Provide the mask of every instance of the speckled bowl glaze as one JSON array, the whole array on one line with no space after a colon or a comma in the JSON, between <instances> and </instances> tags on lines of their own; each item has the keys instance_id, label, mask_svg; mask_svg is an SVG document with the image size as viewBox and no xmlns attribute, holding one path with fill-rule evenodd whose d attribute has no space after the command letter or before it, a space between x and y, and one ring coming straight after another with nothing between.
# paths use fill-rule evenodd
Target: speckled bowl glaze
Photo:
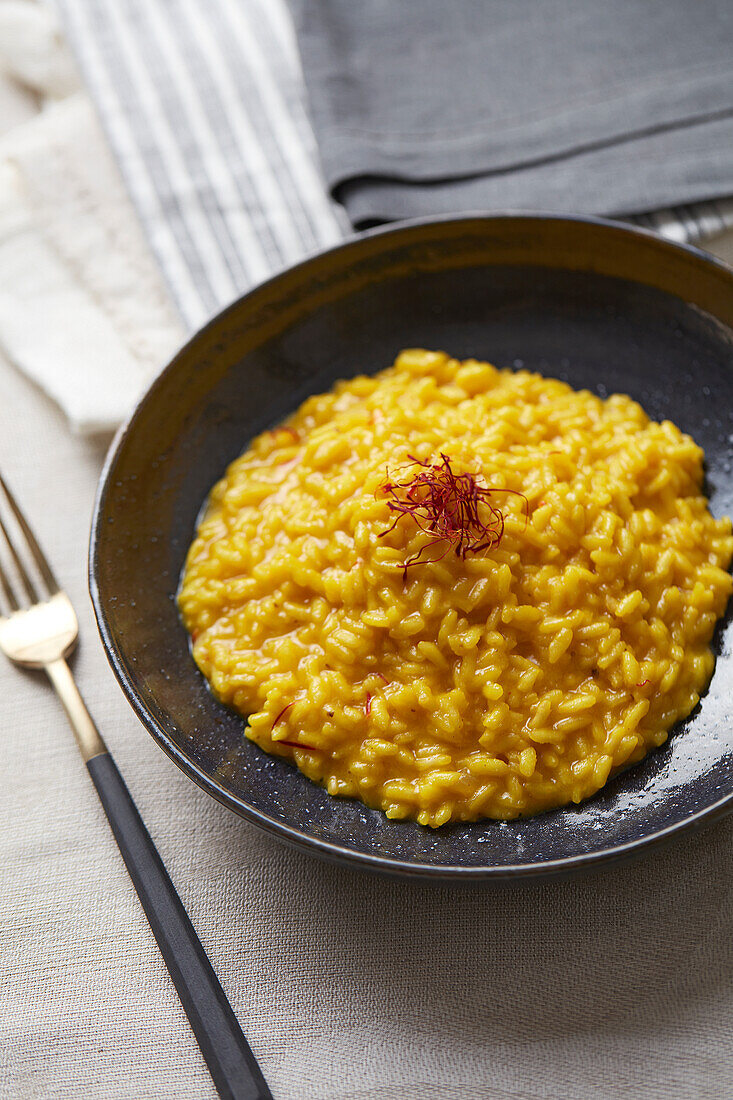
<instances>
[{"instance_id":1,"label":"speckled bowl glaze","mask_svg":"<svg viewBox=\"0 0 733 1100\"><path fill-rule=\"evenodd\" d=\"M609 782L602 792L582 805L507 823L485 822L430 828L390 820L356 801L332 798L282 759L271 758L243 737L242 720L216 702L193 662L174 602L178 580L199 510L211 486L254 435L279 421L312 393L328 389L336 379L380 370L405 346L423 346L539 371L605 396L614 391L629 393L656 419L671 418L706 450L710 504L716 516L733 512L733 271L697 249L674 245L648 233L595 219L542 216L480 216L409 223L364 235L288 269L231 305L193 337L152 386L115 442L102 475L91 536L90 588L103 642L118 679L136 713L160 745L195 782L244 818L297 848L343 863L412 878L490 881L560 875L638 854L733 809L733 665L729 614L716 632L717 665L709 691L689 719L676 728L665 746Z\"/></svg>"}]
</instances>

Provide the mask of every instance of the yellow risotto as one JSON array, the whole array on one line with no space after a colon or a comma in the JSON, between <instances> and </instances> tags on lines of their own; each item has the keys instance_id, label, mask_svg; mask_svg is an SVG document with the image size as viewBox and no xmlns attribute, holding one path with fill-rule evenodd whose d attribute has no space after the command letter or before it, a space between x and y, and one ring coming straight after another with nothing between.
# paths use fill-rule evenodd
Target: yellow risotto
<instances>
[{"instance_id":1,"label":"yellow risotto","mask_svg":"<svg viewBox=\"0 0 733 1100\"><path fill-rule=\"evenodd\" d=\"M600 789L615 770L639 760L695 707L713 672L710 638L731 592L731 521L711 517L702 488L704 452L671 422L653 423L636 402L620 394L603 400L560 381L422 350L406 350L387 371L339 383L328 393L309 398L285 424L256 438L216 486L188 556L179 601L196 661L220 700L248 716L247 735L269 753L285 756L333 795L354 796L394 818L413 818L426 825L483 818L508 819L587 798ZM452 510L453 529L465 523L464 540L437 524L437 510L448 508L447 474L474 502Z\"/></svg>"}]
</instances>

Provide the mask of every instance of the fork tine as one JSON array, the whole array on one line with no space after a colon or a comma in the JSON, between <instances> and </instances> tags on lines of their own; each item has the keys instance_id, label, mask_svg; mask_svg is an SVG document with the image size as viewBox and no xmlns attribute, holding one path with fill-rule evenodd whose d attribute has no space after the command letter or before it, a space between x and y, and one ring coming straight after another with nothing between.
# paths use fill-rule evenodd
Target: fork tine
<instances>
[{"instance_id":1,"label":"fork tine","mask_svg":"<svg viewBox=\"0 0 733 1100\"><path fill-rule=\"evenodd\" d=\"M19 610L19 605L2 565L0 561L0 586L4 594L5 600L10 608L11 612ZM2 608L0 608L0 618L2 615Z\"/></svg>"},{"instance_id":2,"label":"fork tine","mask_svg":"<svg viewBox=\"0 0 733 1100\"><path fill-rule=\"evenodd\" d=\"M4 480L0 474L0 487L5 495L9 505L24 536L32 557L47 587L49 595L53 595L59 591L59 586L47 561L38 543L13 496ZM25 571L21 569L21 573L25 583ZM11 545L14 558L18 559ZM8 540L7 531L3 528L5 535Z\"/></svg>"},{"instance_id":3,"label":"fork tine","mask_svg":"<svg viewBox=\"0 0 733 1100\"><path fill-rule=\"evenodd\" d=\"M18 574L32 604L39 602L39 598L32 580L24 566L11 540L2 518L0 518L0 532L3 536L10 552Z\"/></svg>"}]
</instances>

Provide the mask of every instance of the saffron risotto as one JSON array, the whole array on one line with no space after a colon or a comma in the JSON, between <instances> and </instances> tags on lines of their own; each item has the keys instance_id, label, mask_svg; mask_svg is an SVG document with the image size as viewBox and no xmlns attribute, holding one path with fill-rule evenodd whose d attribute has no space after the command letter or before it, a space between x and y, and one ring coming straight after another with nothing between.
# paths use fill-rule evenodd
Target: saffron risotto
<instances>
[{"instance_id":1,"label":"saffron risotto","mask_svg":"<svg viewBox=\"0 0 733 1100\"><path fill-rule=\"evenodd\" d=\"M730 596L731 521L711 517L703 490L703 451L671 422L654 423L628 395L599 398L554 379L424 350L405 350L388 370L347 381L307 400L285 424L256 438L215 487L187 558L178 601L196 661L219 699L248 717L246 735L268 752L286 757L333 795L354 796L394 818L413 818L429 826L481 818L509 819L584 799L598 791L616 770L639 760L694 709L713 672L710 638ZM470 473L501 515L502 530L491 546L464 555L388 504L388 487L446 456L456 474Z\"/></svg>"}]
</instances>

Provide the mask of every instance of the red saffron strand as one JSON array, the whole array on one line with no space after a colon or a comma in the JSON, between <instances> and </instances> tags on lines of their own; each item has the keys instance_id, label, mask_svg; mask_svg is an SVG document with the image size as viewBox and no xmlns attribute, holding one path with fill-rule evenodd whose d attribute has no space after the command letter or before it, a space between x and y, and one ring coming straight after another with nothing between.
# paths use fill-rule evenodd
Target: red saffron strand
<instances>
[{"instance_id":1,"label":"red saffron strand","mask_svg":"<svg viewBox=\"0 0 733 1100\"><path fill-rule=\"evenodd\" d=\"M380 672L376 672L375 675L381 679L385 684L389 684L389 680Z\"/></svg>"},{"instance_id":2,"label":"red saffron strand","mask_svg":"<svg viewBox=\"0 0 733 1100\"><path fill-rule=\"evenodd\" d=\"M321 751L317 747L297 742L281 739L274 741L275 745L283 745L308 751Z\"/></svg>"},{"instance_id":3,"label":"red saffron strand","mask_svg":"<svg viewBox=\"0 0 733 1100\"><path fill-rule=\"evenodd\" d=\"M528 500L524 494L515 490L485 488L479 485L475 473L455 474L447 455L440 452L441 463L430 463L408 454L409 461L420 469L407 480L398 482L388 479L381 488L389 496L388 507L395 515L392 524L378 536L383 537L394 529L403 516L409 516L421 531L431 537L418 553L404 563L403 576L406 580L408 569L413 565L441 561L452 547L458 557L465 560L467 553L475 553L498 546L504 534L505 522L503 511L489 499L499 493L519 496L524 502L526 527L529 515ZM446 549L436 559L422 558L425 551L439 542L448 542ZM484 512L483 519L479 511L480 506Z\"/></svg>"},{"instance_id":4,"label":"red saffron strand","mask_svg":"<svg viewBox=\"0 0 733 1100\"><path fill-rule=\"evenodd\" d=\"M290 702L280 711L274 720L270 729L274 729L275 727L281 720L287 711L293 706L294 706L294 702Z\"/></svg>"},{"instance_id":5,"label":"red saffron strand","mask_svg":"<svg viewBox=\"0 0 733 1100\"><path fill-rule=\"evenodd\" d=\"M367 692L366 695L365 711L365 715L368 717L370 713L371 709L371 705L372 697L371 693Z\"/></svg>"}]
</instances>

